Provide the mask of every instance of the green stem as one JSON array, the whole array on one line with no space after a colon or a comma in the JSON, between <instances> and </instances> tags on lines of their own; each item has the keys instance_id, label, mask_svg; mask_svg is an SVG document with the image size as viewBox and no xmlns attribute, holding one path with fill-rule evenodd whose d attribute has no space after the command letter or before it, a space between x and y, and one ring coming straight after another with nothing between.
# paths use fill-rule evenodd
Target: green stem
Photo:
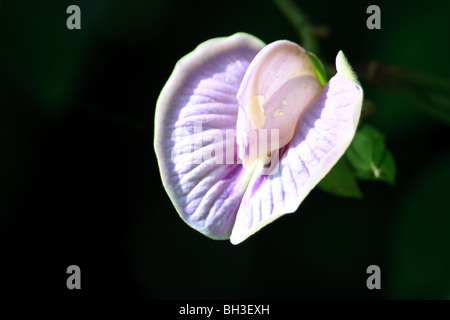
<instances>
[{"instance_id":1,"label":"green stem","mask_svg":"<svg viewBox=\"0 0 450 320\"><path fill-rule=\"evenodd\" d=\"M314 35L314 28L309 22L308 18L292 0L272 0L277 5L279 9L285 16L289 21L297 32L300 38L302 46L307 50L313 52L317 54L318 50L318 44L316 39Z\"/></svg>"}]
</instances>

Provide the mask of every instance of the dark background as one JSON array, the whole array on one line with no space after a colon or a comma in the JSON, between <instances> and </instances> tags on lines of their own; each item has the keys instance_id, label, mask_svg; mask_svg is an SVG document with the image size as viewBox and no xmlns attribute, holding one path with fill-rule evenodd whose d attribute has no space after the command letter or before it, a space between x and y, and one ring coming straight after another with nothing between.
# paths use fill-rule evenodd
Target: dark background
<instances>
[{"instance_id":1,"label":"dark background","mask_svg":"<svg viewBox=\"0 0 450 320\"><path fill-rule=\"evenodd\" d=\"M252 298L289 299L332 298L393 299L450 298L450 205L450 141L446 124L425 114L401 96L362 81L366 96L376 108L366 121L386 133L387 143L397 162L397 186L366 181L360 184L364 196L362 200L340 198L314 189L297 211L278 220L236 247L225 241L212 241L190 228L179 218L162 185L153 148L153 116L157 97L179 59L207 39L243 31L253 34L267 43L281 39L300 41L295 31L271 1L230 0L226 1L175 0L2 1L0 5L0 255L1 292L12 296L70 296L173 299L196 298ZM330 64L341 48L355 67L374 59L410 67L420 71L448 78L450 52L448 42L450 1L297 1L313 23L329 27L329 37L320 40L320 58ZM81 291L66 289L66 268L73 263L81 268ZM367 267L373 264L381 267L382 289L370 291L366 288ZM81 7L81 30L68 30L66 9L72 3ZM372 3L381 7L381 30L368 30L366 9Z\"/></svg>"}]
</instances>

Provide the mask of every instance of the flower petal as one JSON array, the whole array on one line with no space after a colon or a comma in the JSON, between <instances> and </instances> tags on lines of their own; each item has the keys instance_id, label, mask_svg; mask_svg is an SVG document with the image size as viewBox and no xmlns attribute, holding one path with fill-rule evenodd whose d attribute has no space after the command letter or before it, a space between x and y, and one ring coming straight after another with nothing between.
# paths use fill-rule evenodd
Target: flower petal
<instances>
[{"instance_id":1,"label":"flower petal","mask_svg":"<svg viewBox=\"0 0 450 320\"><path fill-rule=\"evenodd\" d=\"M245 190L246 173L241 164L237 164L237 156L229 160L223 151L228 146L237 150L235 135L227 135L227 129L235 130L238 110L238 104L236 95L249 64L264 45L259 39L247 34L239 33L227 38L212 39L200 45L192 52L179 61L158 99L155 116L155 139L154 143L163 183L179 215L193 228L212 238L221 239L229 237L242 196Z\"/></svg>"},{"instance_id":2,"label":"flower petal","mask_svg":"<svg viewBox=\"0 0 450 320\"><path fill-rule=\"evenodd\" d=\"M360 114L363 95L363 91L356 79L344 55L340 52L337 57L336 62L338 72L326 85L319 96L307 108L299 121L297 130L290 144L282 151L283 155L280 160L278 171L272 175L260 175L251 181L241 203L230 239L233 244L238 244L257 231L282 215L296 211L300 204L308 194L329 171L344 153L348 147L355 133Z\"/></svg>"},{"instance_id":3,"label":"flower petal","mask_svg":"<svg viewBox=\"0 0 450 320\"><path fill-rule=\"evenodd\" d=\"M293 42L282 40L268 45L261 50L249 66L238 92L238 99L240 108L237 125L237 142L239 146L239 156L245 165L251 164L256 158L264 155L255 152L260 143L271 144L263 141L256 142L257 131L275 129L279 130L279 140L276 148L268 148L270 152L284 146L291 140L299 117L309 103L320 93L322 86L318 79L314 65L305 50Z\"/></svg>"}]
</instances>

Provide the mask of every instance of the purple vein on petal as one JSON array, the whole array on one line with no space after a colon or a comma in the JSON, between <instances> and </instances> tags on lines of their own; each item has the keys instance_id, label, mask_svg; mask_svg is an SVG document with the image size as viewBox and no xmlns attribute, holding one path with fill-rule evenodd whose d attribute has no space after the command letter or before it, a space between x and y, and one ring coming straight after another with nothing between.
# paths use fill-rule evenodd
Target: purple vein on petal
<instances>
[{"instance_id":1,"label":"purple vein on petal","mask_svg":"<svg viewBox=\"0 0 450 320\"><path fill-rule=\"evenodd\" d=\"M275 175L267 176L262 185L258 179L254 186L249 186L251 190L252 201L247 203L239 209L230 239L232 243L237 244L270 222L284 214L294 212L309 192L323 177L338 160L345 150L353 137L356 127L354 122L355 114L360 113L362 90L351 81L337 74L325 87L319 96L306 109L299 122L298 129L290 143L289 148L280 160L280 171ZM273 194L281 184L285 191L285 197L277 198ZM259 211L263 203L273 211L268 215L260 215ZM269 185L273 188L271 197L267 194L266 189ZM270 207L264 200L269 198L273 202Z\"/></svg>"},{"instance_id":2,"label":"purple vein on petal","mask_svg":"<svg viewBox=\"0 0 450 320\"><path fill-rule=\"evenodd\" d=\"M203 44L179 62L162 92L158 100L155 117L155 146L163 182L172 201L183 220L195 229L212 238L219 239L228 238L243 194L235 189L241 178L242 164L225 164L215 151L216 147L221 148L224 158L228 141L225 134L227 129L235 129L237 116L238 104L236 96L240 84L249 64L264 45L261 41L247 34L238 34L230 37L214 39ZM217 141L207 136L197 136L194 131L199 122L203 133L212 128L216 134L221 134L222 141ZM210 154L213 158L197 163L192 160L200 154ZM201 142L201 148L192 152L191 141ZM172 133L175 129L182 130L176 141L172 141ZM172 155L176 162L172 163Z\"/></svg>"}]
</instances>

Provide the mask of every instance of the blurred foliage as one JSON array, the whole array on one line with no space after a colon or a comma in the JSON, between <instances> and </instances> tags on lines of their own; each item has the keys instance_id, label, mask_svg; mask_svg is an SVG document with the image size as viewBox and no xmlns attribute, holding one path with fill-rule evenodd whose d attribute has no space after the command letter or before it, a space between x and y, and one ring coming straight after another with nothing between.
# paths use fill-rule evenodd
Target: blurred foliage
<instances>
[{"instance_id":1,"label":"blurred foliage","mask_svg":"<svg viewBox=\"0 0 450 320\"><path fill-rule=\"evenodd\" d=\"M0 53L0 61L1 79L11 85L15 85L38 106L45 112L51 116L64 113L69 102L76 92L77 84L82 74L82 63L85 58L91 34L89 27L76 32L72 32L65 28L67 1L29 1L24 3L20 1L5 1L1 3L0 18L0 38L2 42L2 49ZM83 26L88 24L88 13L83 18ZM89 6L88 1L80 2L86 10Z\"/></svg>"},{"instance_id":2,"label":"blurred foliage","mask_svg":"<svg viewBox=\"0 0 450 320\"><path fill-rule=\"evenodd\" d=\"M390 258L392 266L388 289L391 298L404 299L447 299L450 288L450 219L448 199L448 193L450 189L450 153L439 159L434 158L430 160L425 168L415 174L415 179L411 183L398 208L398 215L391 231L392 246L390 248Z\"/></svg>"},{"instance_id":3,"label":"blurred foliage","mask_svg":"<svg viewBox=\"0 0 450 320\"><path fill-rule=\"evenodd\" d=\"M348 160L343 156L333 167L327 175L322 179L318 185L318 187L325 191L326 191L338 196L361 198L362 194L358 186L355 175L350 166Z\"/></svg>"},{"instance_id":4,"label":"blurred foliage","mask_svg":"<svg viewBox=\"0 0 450 320\"><path fill-rule=\"evenodd\" d=\"M314 33L314 27L310 23L307 15L303 13L299 6L292 0L273 0L274 3L285 16L287 20L291 23L293 27L298 34L304 48L308 51L318 53L318 45L317 40Z\"/></svg>"},{"instance_id":5,"label":"blurred foliage","mask_svg":"<svg viewBox=\"0 0 450 320\"><path fill-rule=\"evenodd\" d=\"M362 194L357 185L356 179L379 181L384 181L393 184L395 181L396 168L394 159L391 152L386 149L385 140L384 136L375 128L367 124L360 128L356 133L349 147L342 158L319 184L319 186L322 190L327 191L336 195L348 197L361 198Z\"/></svg>"},{"instance_id":6,"label":"blurred foliage","mask_svg":"<svg viewBox=\"0 0 450 320\"><path fill-rule=\"evenodd\" d=\"M371 41L367 41L365 45L367 52L370 52L370 58L392 65L398 70L405 70L400 81L402 90L389 90L384 86L389 83L379 86L379 82L366 82L365 92L376 104L376 111L371 118L371 123L388 136L395 136L406 139L410 131L425 130L435 125L434 121L438 118L431 118L426 115L432 114L432 109L440 110L439 103L431 103L436 90L442 93L441 87L449 82L450 61L447 59L450 54L450 46L446 45L443 35L449 28L450 23L446 13L450 11L450 1L438 0L432 3L417 1L407 5L399 1L382 2L382 32L374 33ZM445 80L423 96L423 89L416 90L420 87L423 88L429 77ZM407 80L411 73L421 77L421 84L412 84L413 79ZM445 95L448 99L448 89Z\"/></svg>"},{"instance_id":7,"label":"blurred foliage","mask_svg":"<svg viewBox=\"0 0 450 320\"><path fill-rule=\"evenodd\" d=\"M346 156L354 169L356 175L359 179L378 180L394 183L396 170L394 159L391 152L386 149L385 140L384 136L375 128L369 125L364 125L361 129L357 131L353 140L349 148L346 153Z\"/></svg>"},{"instance_id":8,"label":"blurred foliage","mask_svg":"<svg viewBox=\"0 0 450 320\"><path fill-rule=\"evenodd\" d=\"M413 69L385 63L373 60L368 64L366 69L362 75L365 80L388 92L395 94L410 102L412 106L417 108L421 111L437 120L450 124L450 82L449 78L441 77L424 72L420 72Z\"/></svg>"}]
</instances>

